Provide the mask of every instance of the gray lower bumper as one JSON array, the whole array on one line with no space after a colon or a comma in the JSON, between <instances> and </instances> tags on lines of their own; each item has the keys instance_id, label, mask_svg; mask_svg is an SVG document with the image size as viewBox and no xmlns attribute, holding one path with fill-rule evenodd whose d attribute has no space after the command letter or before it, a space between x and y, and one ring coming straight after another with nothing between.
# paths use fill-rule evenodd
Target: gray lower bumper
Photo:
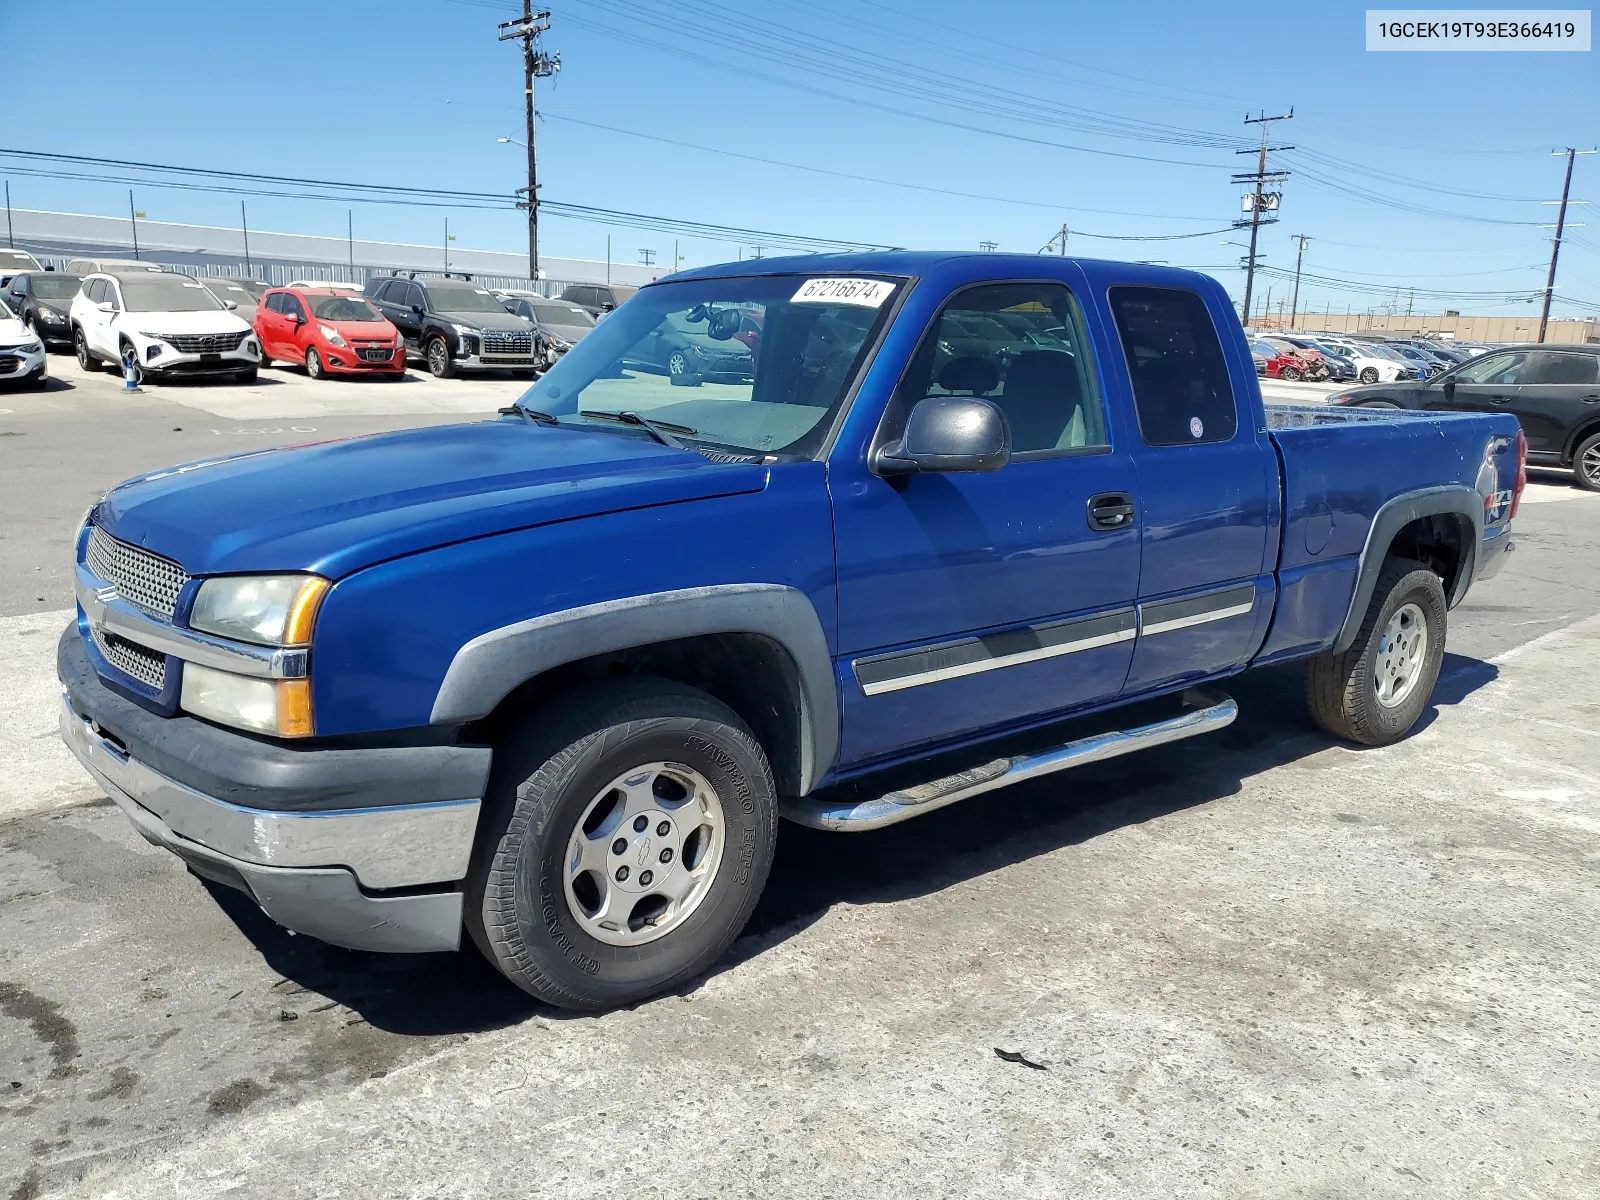
<instances>
[{"instance_id":1,"label":"gray lower bumper","mask_svg":"<svg viewBox=\"0 0 1600 1200\"><path fill-rule=\"evenodd\" d=\"M244 808L202 794L153 771L98 734L64 699L60 719L62 738L110 798L120 806L146 839L178 855L201 875L244 891L285 928L351 949L391 952L449 951L459 947L463 907L462 893L454 889L394 896L368 894L361 886L396 887L451 883L465 876L480 802L476 800L313 813L288 813Z\"/></svg>"}]
</instances>

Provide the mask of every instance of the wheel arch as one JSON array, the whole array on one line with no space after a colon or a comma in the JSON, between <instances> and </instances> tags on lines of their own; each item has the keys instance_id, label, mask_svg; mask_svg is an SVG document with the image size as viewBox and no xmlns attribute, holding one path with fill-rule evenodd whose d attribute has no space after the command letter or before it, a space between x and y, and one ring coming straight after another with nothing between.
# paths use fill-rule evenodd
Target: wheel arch
<instances>
[{"instance_id":1,"label":"wheel arch","mask_svg":"<svg viewBox=\"0 0 1600 1200\"><path fill-rule=\"evenodd\" d=\"M1589 438L1600 433L1600 414L1596 414L1578 423L1573 433L1566 442L1563 448L1561 460L1561 466L1571 466L1575 464L1577 448Z\"/></svg>"},{"instance_id":2,"label":"wheel arch","mask_svg":"<svg viewBox=\"0 0 1600 1200\"><path fill-rule=\"evenodd\" d=\"M489 631L467 643L454 655L430 713L433 724L478 724L487 738L528 706L585 680L622 674L654 675L697 687L725 703L744 719L767 753L782 794L804 796L831 767L839 746L838 707L829 648L813 605L798 589L772 584L739 584L695 588L620 599L563 611Z\"/></svg>"},{"instance_id":3,"label":"wheel arch","mask_svg":"<svg viewBox=\"0 0 1600 1200\"><path fill-rule=\"evenodd\" d=\"M1338 654L1348 650L1357 636L1383 566L1390 558L1401 557L1423 562L1441 576L1449 607L1454 608L1464 598L1473 578L1483 525L1483 499L1476 489L1463 485L1449 485L1400 495L1386 502L1374 516L1362 553L1350 606L1331 651Z\"/></svg>"}]
</instances>

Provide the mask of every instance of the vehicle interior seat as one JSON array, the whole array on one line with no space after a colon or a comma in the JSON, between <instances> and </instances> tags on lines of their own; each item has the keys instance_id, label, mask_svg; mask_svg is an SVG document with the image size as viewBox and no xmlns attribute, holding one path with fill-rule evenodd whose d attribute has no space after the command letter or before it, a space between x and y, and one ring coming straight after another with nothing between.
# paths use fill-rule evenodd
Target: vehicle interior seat
<instances>
[{"instance_id":1,"label":"vehicle interior seat","mask_svg":"<svg viewBox=\"0 0 1600 1200\"><path fill-rule=\"evenodd\" d=\"M1000 385L1000 371L992 359L976 356L963 356L950 359L938 370L937 385L946 393L965 393L976 396L986 396Z\"/></svg>"},{"instance_id":2,"label":"vehicle interior seat","mask_svg":"<svg viewBox=\"0 0 1600 1200\"><path fill-rule=\"evenodd\" d=\"M1021 451L1071 448L1087 445L1087 425L1083 409L1083 395L1075 359L1069 354L1054 349L1021 354L1012 360L1006 373L1004 392L993 400L1005 414L1011 430L1013 451Z\"/></svg>"}]
</instances>

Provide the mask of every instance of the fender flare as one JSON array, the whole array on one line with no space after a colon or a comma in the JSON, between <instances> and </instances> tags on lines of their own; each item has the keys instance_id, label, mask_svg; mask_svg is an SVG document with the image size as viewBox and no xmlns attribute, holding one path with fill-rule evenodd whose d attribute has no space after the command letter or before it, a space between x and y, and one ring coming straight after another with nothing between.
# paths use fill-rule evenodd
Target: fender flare
<instances>
[{"instance_id":1,"label":"fender flare","mask_svg":"<svg viewBox=\"0 0 1600 1200\"><path fill-rule=\"evenodd\" d=\"M1431 516L1449 515L1465 519L1471 527L1472 535L1448 600L1449 607L1454 608L1465 596L1476 570L1476 560L1483 535L1483 497L1475 488L1465 485L1447 485L1403 494L1387 501L1374 516L1361 554L1356 583L1349 608L1331 652L1342 653L1350 648L1359 632L1390 545L1398 532L1413 521Z\"/></svg>"},{"instance_id":2,"label":"fender flare","mask_svg":"<svg viewBox=\"0 0 1600 1200\"><path fill-rule=\"evenodd\" d=\"M838 704L831 653L815 608L799 589L777 584L724 584L633 596L564 610L491 630L470 640L457 651L440 686L430 717L432 724L458 724L485 717L518 685L555 667L593 656L692 636L746 633L767 637L786 651L796 667L801 725L800 794L806 794L832 766L839 744Z\"/></svg>"}]
</instances>

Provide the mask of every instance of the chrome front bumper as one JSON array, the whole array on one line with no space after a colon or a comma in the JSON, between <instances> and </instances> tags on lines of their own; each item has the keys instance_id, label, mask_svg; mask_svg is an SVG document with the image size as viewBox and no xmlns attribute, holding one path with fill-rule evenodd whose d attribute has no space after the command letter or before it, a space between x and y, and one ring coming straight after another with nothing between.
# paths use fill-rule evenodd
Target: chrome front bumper
<instances>
[{"instance_id":1,"label":"chrome front bumper","mask_svg":"<svg viewBox=\"0 0 1600 1200\"><path fill-rule=\"evenodd\" d=\"M60 720L61 737L109 797L120 806L146 839L179 855L200 874L248 892L268 915L289 929L352 949L398 952L455 950L459 945L463 906L462 892L451 886L467 873L480 804L477 799L357 809L292 812L248 808L209 796L167 777L134 758L75 711L64 692ZM369 894L365 889L409 888L441 884L441 891L394 896Z\"/></svg>"}]
</instances>

